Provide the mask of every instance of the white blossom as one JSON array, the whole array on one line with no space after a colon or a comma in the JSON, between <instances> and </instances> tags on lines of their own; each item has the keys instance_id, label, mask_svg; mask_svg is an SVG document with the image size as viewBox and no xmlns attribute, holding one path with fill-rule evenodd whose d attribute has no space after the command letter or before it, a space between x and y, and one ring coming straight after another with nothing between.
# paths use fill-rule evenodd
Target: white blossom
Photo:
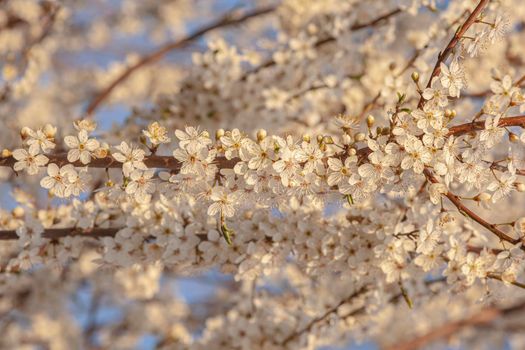
<instances>
[{"instance_id":1,"label":"white blossom","mask_svg":"<svg viewBox=\"0 0 525 350\"><path fill-rule=\"evenodd\" d=\"M80 159L82 164L88 164L93 156L94 152L99 146L99 142L95 139L88 139L88 133L85 129L79 130L78 136L67 136L63 139L65 143L70 149L67 156L69 162L74 162Z\"/></svg>"},{"instance_id":2,"label":"white blossom","mask_svg":"<svg viewBox=\"0 0 525 350\"><path fill-rule=\"evenodd\" d=\"M14 163L13 169L16 171L20 171L25 170L30 175L35 175L38 171L39 167L41 167L47 164L49 159L45 156L41 154L38 154L39 148L33 148L28 151L24 149L17 149L13 151L13 157L18 161Z\"/></svg>"}]
</instances>

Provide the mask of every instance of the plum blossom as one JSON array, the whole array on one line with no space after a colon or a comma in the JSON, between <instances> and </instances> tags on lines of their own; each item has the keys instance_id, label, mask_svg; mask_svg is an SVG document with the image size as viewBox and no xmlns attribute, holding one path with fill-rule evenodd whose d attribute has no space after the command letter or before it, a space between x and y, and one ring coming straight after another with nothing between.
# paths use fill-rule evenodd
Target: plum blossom
<instances>
[{"instance_id":1,"label":"plum blossom","mask_svg":"<svg viewBox=\"0 0 525 350\"><path fill-rule=\"evenodd\" d=\"M79 130L78 136L66 136L64 139L65 144L70 148L71 148L68 152L68 161L73 163L78 160L84 165L88 164L91 160L95 151L99 148L99 142L95 139L88 139L88 133L85 129Z\"/></svg>"},{"instance_id":2,"label":"plum blossom","mask_svg":"<svg viewBox=\"0 0 525 350\"><path fill-rule=\"evenodd\" d=\"M431 153L429 151L423 144L420 140L414 137L410 137L405 141L404 145L406 154L401 163L401 168L406 169L412 169L416 174L420 174L424 171L424 166L429 163L432 159Z\"/></svg>"},{"instance_id":3,"label":"plum blossom","mask_svg":"<svg viewBox=\"0 0 525 350\"><path fill-rule=\"evenodd\" d=\"M39 168L47 164L49 160L46 156L38 153L40 149L32 147L28 150L24 149L18 149L14 150L12 154L14 158L18 161L14 163L13 168L15 171L19 171L26 170L27 174L34 175L38 173Z\"/></svg>"},{"instance_id":4,"label":"plum blossom","mask_svg":"<svg viewBox=\"0 0 525 350\"><path fill-rule=\"evenodd\" d=\"M194 145L191 147L203 147L211 144L208 133L205 131L200 132L199 128L196 128L189 126L185 128L185 131L180 130L176 130L175 133L176 137L180 140L179 145L180 148L185 148L191 144Z\"/></svg>"},{"instance_id":5,"label":"plum blossom","mask_svg":"<svg viewBox=\"0 0 525 350\"><path fill-rule=\"evenodd\" d=\"M74 172L73 166L69 164L64 166L60 169L55 163L50 163L47 168L47 176L40 181L40 185L44 188L50 190L59 197L65 197L69 196L69 192L68 187L70 181L69 181L72 171Z\"/></svg>"},{"instance_id":6,"label":"plum blossom","mask_svg":"<svg viewBox=\"0 0 525 350\"><path fill-rule=\"evenodd\" d=\"M508 170L508 172L506 172L494 181L493 181L488 185L487 189L494 192L492 196L492 201L496 202L503 198L507 196L515 189L514 184L517 179L517 176L515 172L515 168L510 164Z\"/></svg>"},{"instance_id":7,"label":"plum blossom","mask_svg":"<svg viewBox=\"0 0 525 350\"><path fill-rule=\"evenodd\" d=\"M465 87L465 83L464 72L459 64L458 60L453 60L448 68L443 62L440 66L441 70L441 76L440 80L443 87L448 89L449 96L459 98L461 89Z\"/></svg>"},{"instance_id":8,"label":"plum blossom","mask_svg":"<svg viewBox=\"0 0 525 350\"><path fill-rule=\"evenodd\" d=\"M161 125L157 122L153 122L148 126L147 130L142 131L143 135L147 137L151 143L151 144L155 146L166 143L168 143L172 140L167 136L167 131L165 127L159 126Z\"/></svg>"},{"instance_id":9,"label":"plum blossom","mask_svg":"<svg viewBox=\"0 0 525 350\"><path fill-rule=\"evenodd\" d=\"M126 186L125 190L128 195L133 195L139 202L143 202L147 201L149 195L155 192L155 184L151 180L154 174L154 170L148 170L144 171L135 169L131 172L129 176L130 180Z\"/></svg>"},{"instance_id":10,"label":"plum blossom","mask_svg":"<svg viewBox=\"0 0 525 350\"><path fill-rule=\"evenodd\" d=\"M235 204L236 206L240 196L239 192L230 192L225 188L221 186L217 186L212 189L211 195L211 199L213 202L208 209L208 215L213 216L219 213L227 217L233 217L235 213Z\"/></svg>"},{"instance_id":11,"label":"plum blossom","mask_svg":"<svg viewBox=\"0 0 525 350\"><path fill-rule=\"evenodd\" d=\"M123 172L125 176L129 176L134 169L147 170L147 168L143 161L145 156L145 152L138 148L132 146L123 141L120 145L115 147L119 152L112 153L113 158L119 162L123 163L122 168Z\"/></svg>"}]
</instances>

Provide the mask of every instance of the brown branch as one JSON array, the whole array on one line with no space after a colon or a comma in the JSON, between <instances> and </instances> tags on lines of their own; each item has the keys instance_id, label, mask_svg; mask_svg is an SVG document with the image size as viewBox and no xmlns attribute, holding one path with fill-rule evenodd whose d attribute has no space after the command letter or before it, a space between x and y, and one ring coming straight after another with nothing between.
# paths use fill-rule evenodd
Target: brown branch
<instances>
[{"instance_id":1,"label":"brown branch","mask_svg":"<svg viewBox=\"0 0 525 350\"><path fill-rule=\"evenodd\" d=\"M392 17L402 12L401 9L397 8L368 22L361 23L357 23L353 24L350 28L351 31L357 31L366 28L372 27L391 17ZM258 66L250 70L244 74L241 80L246 80L249 75L255 74L260 71L264 69L275 65L276 63L273 58L269 58ZM336 38L331 36L329 36L320 40L315 43L315 47L319 47L329 43L334 42Z\"/></svg>"},{"instance_id":2,"label":"brown branch","mask_svg":"<svg viewBox=\"0 0 525 350\"><path fill-rule=\"evenodd\" d=\"M520 87L524 82L525 84L525 75L524 75L514 84L516 87Z\"/></svg>"},{"instance_id":3,"label":"brown branch","mask_svg":"<svg viewBox=\"0 0 525 350\"><path fill-rule=\"evenodd\" d=\"M505 283L501 276L494 273L488 273L487 276L489 278L497 280ZM507 283L509 283L520 288L525 289L525 284L520 282L514 281L510 282Z\"/></svg>"},{"instance_id":4,"label":"brown branch","mask_svg":"<svg viewBox=\"0 0 525 350\"><path fill-rule=\"evenodd\" d=\"M144 157L144 162L148 168L168 169L176 173L180 171L181 167L181 163L172 156L167 156L152 155ZM470 132L481 130L484 128L484 121L477 121L479 122L467 123L451 127L447 136L458 136L466 134ZM103 158L95 158L87 165L92 168L122 168L122 163L116 161L110 156ZM500 118L499 126L516 126L525 127L525 114L518 116ZM55 163L61 166L69 163L67 160L67 153L58 153L56 154L45 154L49 159L49 163ZM223 157L217 157L215 163L221 168L225 168L232 169L239 160L237 157L229 160ZM16 161L12 156L4 157L0 157L0 167L12 167ZM356 151L360 157L365 157L371 152L367 146ZM77 167L84 167L85 165L78 161L70 163Z\"/></svg>"},{"instance_id":5,"label":"brown branch","mask_svg":"<svg viewBox=\"0 0 525 350\"><path fill-rule=\"evenodd\" d=\"M426 86L428 89L431 85L432 79L440 74L441 70L440 64L445 62L450 55L453 51L463 36L470 27L474 24L477 19L479 15L488 4L490 0L481 0L476 7L462 25L458 29L444 50L438 55L438 59L435 65ZM418 103L418 108L423 108L425 101L422 95Z\"/></svg>"},{"instance_id":6,"label":"brown branch","mask_svg":"<svg viewBox=\"0 0 525 350\"><path fill-rule=\"evenodd\" d=\"M485 126L485 121L478 121L476 122L472 122L450 127L448 135L460 136L474 131L483 130ZM498 124L499 127L514 126L519 126L525 129L525 115L516 116L501 118Z\"/></svg>"},{"instance_id":7,"label":"brown branch","mask_svg":"<svg viewBox=\"0 0 525 350\"><path fill-rule=\"evenodd\" d=\"M448 338L467 327L486 326L501 317L510 315L510 314L521 311L525 308L525 301L512 306L499 308L492 306L484 308L470 316L464 319L447 323L440 326L423 335L408 341L391 345L386 347L385 350L414 350L419 349L431 343L439 340Z\"/></svg>"},{"instance_id":8,"label":"brown branch","mask_svg":"<svg viewBox=\"0 0 525 350\"><path fill-rule=\"evenodd\" d=\"M114 236L121 228L94 228L89 230L85 230L78 228L67 227L69 228L55 228L45 229L42 237L50 239L57 239L68 236L82 236L88 238L95 238L108 237ZM18 239L18 234L17 236L16 230L0 230L0 240L14 240Z\"/></svg>"},{"instance_id":9,"label":"brown branch","mask_svg":"<svg viewBox=\"0 0 525 350\"><path fill-rule=\"evenodd\" d=\"M110 95L114 89L128 78L133 73L144 66L158 61L171 51L181 48L185 46L209 32L216 29L239 24L251 18L267 14L275 10L274 6L269 6L249 11L241 15L235 15L230 12L211 23L206 25L189 35L176 41L168 42L154 51L144 56L135 63L129 67L115 79L98 93L90 102L85 111L85 117L91 116L95 111Z\"/></svg>"},{"instance_id":10,"label":"brown branch","mask_svg":"<svg viewBox=\"0 0 525 350\"><path fill-rule=\"evenodd\" d=\"M428 43L432 41L430 39L425 46L421 48L416 50L412 56L407 62L401 71L400 71L394 75L397 78L401 76L411 67L412 67L415 62L422 53L428 48L429 44ZM365 114L375 107L376 107L377 102L381 96L381 90L374 97L374 98L367 103L363 108L359 115L359 119L363 118ZM446 33L459 22L468 11L462 12L462 14L446 27ZM435 35L431 37L433 39Z\"/></svg>"},{"instance_id":11,"label":"brown branch","mask_svg":"<svg viewBox=\"0 0 525 350\"><path fill-rule=\"evenodd\" d=\"M66 236L77 236L96 237L113 236L122 228L96 228L86 231L76 228L55 228L53 229L46 229L43 235L46 238L60 238ZM501 239L513 244L516 244L521 239L514 239L498 229L496 225L487 222L472 211L463 204L457 195L450 192L444 195L463 213L467 215L490 231L494 233ZM175 173L179 172L181 168L181 163L172 156L163 156L153 155L145 157L144 162L149 168L157 168L168 169ZM462 124L450 128L448 136L454 135L457 136L478 130L483 129L484 121ZM115 161L110 155L109 157L98 159L93 159L89 166L93 168L121 168L122 163ZM499 126L518 126L525 127L525 116L520 116L501 118ZM55 163L59 165L69 164L66 153L46 155L49 159L49 163ZM223 157L217 157L216 162L220 168L232 169L239 160L236 158L229 160ZM15 230L0 230L0 240L13 240L18 238ZM0 166L12 167L16 161L12 156L0 158ZM366 157L371 151L367 146L358 150L357 154L362 159ZM427 168L425 171L426 178L433 183L437 183L438 181ZM78 162L70 163L78 167L84 167L83 163ZM523 175L523 169L518 172Z\"/></svg>"},{"instance_id":12,"label":"brown branch","mask_svg":"<svg viewBox=\"0 0 525 350\"><path fill-rule=\"evenodd\" d=\"M181 164L178 160L171 156L166 156L153 155L144 157L144 162L148 168L169 169L175 173L178 173L181 168ZM121 168L122 164L110 156L103 158L98 158L92 159L88 166L92 168ZM78 161L71 163L67 161L67 153L59 153L55 154L48 154L45 156L49 159L49 163L55 163L60 166L67 164L72 164L76 167L82 167L87 166ZM240 160L236 158L229 160L223 157L219 157L215 160L221 168L233 168L235 164ZM0 166L11 167L16 163L16 159L15 160L12 156L4 158L0 158Z\"/></svg>"},{"instance_id":13,"label":"brown branch","mask_svg":"<svg viewBox=\"0 0 525 350\"><path fill-rule=\"evenodd\" d=\"M521 239L516 239L509 236L501 230L497 228L497 226L488 222L482 218L473 211L463 204L458 196L453 193L449 191L444 194L461 213L467 216L496 235L500 240L508 242L514 245L521 241ZM426 169L425 168L424 173L428 180L433 183L438 183L438 181L433 175L430 170Z\"/></svg>"},{"instance_id":14,"label":"brown branch","mask_svg":"<svg viewBox=\"0 0 525 350\"><path fill-rule=\"evenodd\" d=\"M101 228L97 227L85 230L80 228L72 227L68 227L66 228L49 228L44 230L42 237L45 238L54 240L69 236L80 236L86 238L94 238L113 237L121 230L126 227ZM17 240L18 236L15 230L0 230L0 241L5 240ZM203 240L207 239L207 234L197 234L196 236Z\"/></svg>"},{"instance_id":15,"label":"brown branch","mask_svg":"<svg viewBox=\"0 0 525 350\"><path fill-rule=\"evenodd\" d=\"M324 321L331 315L336 312L341 306L355 298L363 294L368 291L368 286L365 285L347 297L342 300L337 304L327 310L324 314L313 319L305 326L299 330L294 332L284 339L280 344L284 346L290 342L303 334L308 332L317 324Z\"/></svg>"}]
</instances>

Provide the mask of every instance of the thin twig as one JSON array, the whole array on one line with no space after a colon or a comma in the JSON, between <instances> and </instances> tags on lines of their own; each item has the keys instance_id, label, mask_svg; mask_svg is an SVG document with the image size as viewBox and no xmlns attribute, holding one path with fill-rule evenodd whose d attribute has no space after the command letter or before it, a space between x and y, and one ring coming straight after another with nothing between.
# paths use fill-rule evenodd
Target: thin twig
<instances>
[{"instance_id":1,"label":"thin twig","mask_svg":"<svg viewBox=\"0 0 525 350\"><path fill-rule=\"evenodd\" d=\"M365 285L345 298L335 305L327 310L324 314L313 319L305 326L299 330L294 332L284 339L280 344L284 346L290 342L303 334L308 332L316 325L324 321L331 315L336 312L343 305L358 297L368 291L369 287Z\"/></svg>"},{"instance_id":2,"label":"thin twig","mask_svg":"<svg viewBox=\"0 0 525 350\"><path fill-rule=\"evenodd\" d=\"M497 226L488 222L482 218L462 203L459 197L450 191L449 191L443 195L448 198L461 213L467 216L481 225L496 235L499 239L510 243L514 245L521 241L519 238L517 239L511 237L499 229L498 230ZM428 180L433 183L437 183L439 182L433 175L430 170L426 169L425 168L424 173Z\"/></svg>"}]
</instances>

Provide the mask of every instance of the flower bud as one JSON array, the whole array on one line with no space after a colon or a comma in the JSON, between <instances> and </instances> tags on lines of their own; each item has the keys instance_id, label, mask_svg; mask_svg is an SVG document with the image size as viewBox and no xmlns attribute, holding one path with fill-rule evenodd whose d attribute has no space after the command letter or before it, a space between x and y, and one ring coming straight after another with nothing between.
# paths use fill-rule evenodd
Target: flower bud
<instances>
[{"instance_id":1,"label":"flower bud","mask_svg":"<svg viewBox=\"0 0 525 350\"><path fill-rule=\"evenodd\" d=\"M342 143L345 145L349 145L353 143L353 140L351 136L347 134L343 134L342 139Z\"/></svg>"},{"instance_id":2,"label":"flower bud","mask_svg":"<svg viewBox=\"0 0 525 350\"><path fill-rule=\"evenodd\" d=\"M328 144L334 144L334 141L332 137L330 136L324 136L323 139L323 143Z\"/></svg>"},{"instance_id":3,"label":"flower bud","mask_svg":"<svg viewBox=\"0 0 525 350\"><path fill-rule=\"evenodd\" d=\"M302 138L304 142L310 142L311 140L311 136L307 134L304 134Z\"/></svg>"},{"instance_id":4,"label":"flower bud","mask_svg":"<svg viewBox=\"0 0 525 350\"><path fill-rule=\"evenodd\" d=\"M448 109L446 109L444 115L445 117L450 119L451 117L452 119L452 110Z\"/></svg>"},{"instance_id":5,"label":"flower bud","mask_svg":"<svg viewBox=\"0 0 525 350\"><path fill-rule=\"evenodd\" d=\"M225 135L225 130L221 128L217 130L215 136L216 140L220 140L221 137Z\"/></svg>"},{"instance_id":6,"label":"flower bud","mask_svg":"<svg viewBox=\"0 0 525 350\"><path fill-rule=\"evenodd\" d=\"M414 71L411 75L412 80L416 83L419 81L419 73L416 71Z\"/></svg>"},{"instance_id":7,"label":"flower bud","mask_svg":"<svg viewBox=\"0 0 525 350\"><path fill-rule=\"evenodd\" d=\"M73 122L74 126L78 131L82 130L86 130L87 132L91 132L95 130L97 126L97 123L89 119L83 119L79 120ZM56 127L55 130L56 132Z\"/></svg>"},{"instance_id":8,"label":"flower bud","mask_svg":"<svg viewBox=\"0 0 525 350\"><path fill-rule=\"evenodd\" d=\"M259 129L257 132L257 140L260 141L264 140L265 139L267 135L267 131L264 129Z\"/></svg>"},{"instance_id":9,"label":"flower bud","mask_svg":"<svg viewBox=\"0 0 525 350\"><path fill-rule=\"evenodd\" d=\"M17 206L12 211L12 215L16 218L22 218L24 216L25 212L23 207Z\"/></svg>"},{"instance_id":10,"label":"flower bud","mask_svg":"<svg viewBox=\"0 0 525 350\"><path fill-rule=\"evenodd\" d=\"M11 156L12 154L12 152L11 151L7 149L3 149L1 155L2 158L6 158Z\"/></svg>"},{"instance_id":11,"label":"flower bud","mask_svg":"<svg viewBox=\"0 0 525 350\"><path fill-rule=\"evenodd\" d=\"M321 135L317 135L317 139L316 137L318 143L322 143L323 139L323 136Z\"/></svg>"},{"instance_id":12,"label":"flower bud","mask_svg":"<svg viewBox=\"0 0 525 350\"><path fill-rule=\"evenodd\" d=\"M54 139L55 136L58 129L50 124L46 124L42 130L46 137L50 139ZM95 126L96 126L96 123L93 122Z\"/></svg>"},{"instance_id":13,"label":"flower bud","mask_svg":"<svg viewBox=\"0 0 525 350\"><path fill-rule=\"evenodd\" d=\"M370 128L374 125L375 121L375 119L373 115L368 115L366 120L368 128Z\"/></svg>"},{"instance_id":14,"label":"flower bud","mask_svg":"<svg viewBox=\"0 0 525 350\"><path fill-rule=\"evenodd\" d=\"M358 142L365 140L366 136L365 134L360 132L355 135L355 139L357 143Z\"/></svg>"},{"instance_id":15,"label":"flower bud","mask_svg":"<svg viewBox=\"0 0 525 350\"><path fill-rule=\"evenodd\" d=\"M26 127L23 127L21 130L20 135L22 139L23 140L24 140L29 136L30 132L30 128Z\"/></svg>"},{"instance_id":16,"label":"flower bud","mask_svg":"<svg viewBox=\"0 0 525 350\"><path fill-rule=\"evenodd\" d=\"M519 137L515 134L511 132L510 132L508 137L510 142L516 143L515 142L519 141Z\"/></svg>"},{"instance_id":17,"label":"flower bud","mask_svg":"<svg viewBox=\"0 0 525 350\"><path fill-rule=\"evenodd\" d=\"M93 154L95 155L95 157L100 159L103 158L107 157L109 153L109 146L107 143L103 143L99 148L95 150Z\"/></svg>"},{"instance_id":18,"label":"flower bud","mask_svg":"<svg viewBox=\"0 0 525 350\"><path fill-rule=\"evenodd\" d=\"M348 152L349 155L352 156L356 155L357 153L356 149L352 147L352 148L349 149Z\"/></svg>"},{"instance_id":19,"label":"flower bud","mask_svg":"<svg viewBox=\"0 0 525 350\"><path fill-rule=\"evenodd\" d=\"M474 200L480 202L486 202L490 200L491 199L491 195L487 193L483 192L474 197Z\"/></svg>"}]
</instances>

